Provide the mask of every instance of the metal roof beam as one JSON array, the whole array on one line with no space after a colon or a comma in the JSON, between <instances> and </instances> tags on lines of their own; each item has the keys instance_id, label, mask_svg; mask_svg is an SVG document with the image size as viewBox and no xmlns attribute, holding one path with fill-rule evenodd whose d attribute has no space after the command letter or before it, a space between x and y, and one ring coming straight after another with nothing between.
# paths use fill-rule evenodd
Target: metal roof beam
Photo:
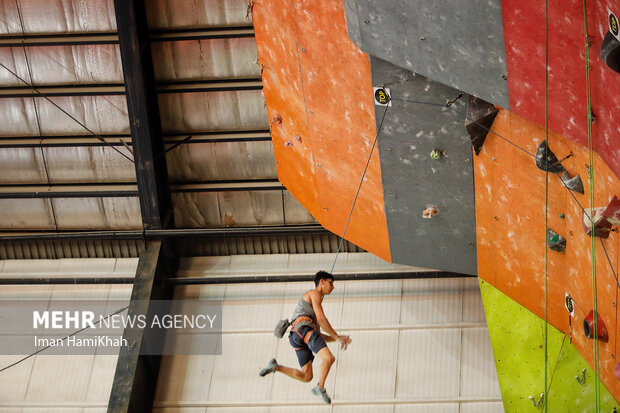
<instances>
[{"instance_id":1,"label":"metal roof beam","mask_svg":"<svg viewBox=\"0 0 620 413\"><path fill-rule=\"evenodd\" d=\"M202 28L180 29L171 29L151 32L150 37L151 41L173 41L190 40L213 39L241 38L248 37L255 37L253 25L247 25L249 26L223 27L210 27Z\"/></svg>"},{"instance_id":2,"label":"metal roof beam","mask_svg":"<svg viewBox=\"0 0 620 413\"><path fill-rule=\"evenodd\" d=\"M102 146L124 146L123 142L131 147L132 140L130 135L118 135L100 135L106 142L102 142L99 138L88 135L48 136L8 136L0 137L0 148L57 147ZM271 136L269 131L228 131L206 132L189 132L185 134L164 135L164 144L168 145L201 143L220 143L243 142L264 142L271 141ZM189 135L192 139L187 139Z\"/></svg>"},{"instance_id":3,"label":"metal roof beam","mask_svg":"<svg viewBox=\"0 0 620 413\"><path fill-rule=\"evenodd\" d=\"M0 87L0 98L47 97L72 96L118 95L122 95L126 93L124 85L120 84L83 84L79 85L38 85L34 88L27 86L12 86ZM224 79L220 80L206 80L169 82L157 84L156 87L157 93L179 93L202 92L241 91L262 89L262 81L259 79Z\"/></svg>"},{"instance_id":4,"label":"metal roof beam","mask_svg":"<svg viewBox=\"0 0 620 413\"><path fill-rule=\"evenodd\" d=\"M173 228L172 204L168 182L167 168L165 156L161 156L164 150L154 73L144 1L139 0L114 0L123 72L125 83L128 113L135 161L136 176L144 229L160 229L169 225Z\"/></svg>"},{"instance_id":5,"label":"metal roof beam","mask_svg":"<svg viewBox=\"0 0 620 413\"><path fill-rule=\"evenodd\" d=\"M305 225L291 225L244 227L200 228L163 229L159 230L119 230L48 232L27 232L23 231L17 232L0 232L0 241L29 241L86 239L131 240L171 238L188 238L258 236L303 235L314 234L323 235L332 233L318 224L309 224Z\"/></svg>"},{"instance_id":6,"label":"metal roof beam","mask_svg":"<svg viewBox=\"0 0 620 413\"><path fill-rule=\"evenodd\" d=\"M52 185L20 185L0 186L0 199L82 198L129 197L139 197L139 186L131 183L111 184L93 182L91 183ZM287 190L277 179L266 179L264 180L243 180L212 182L180 183L170 185L170 193L215 192L248 191Z\"/></svg>"},{"instance_id":7,"label":"metal roof beam","mask_svg":"<svg viewBox=\"0 0 620 413\"><path fill-rule=\"evenodd\" d=\"M117 32L76 32L74 33L58 33L48 34L26 33L26 35L8 34L0 36L0 47L45 46L74 45L105 44L118 44L119 41ZM154 31L149 34L151 41L174 41L185 40L218 39L253 37L255 36L253 26L240 26L236 27L209 27L186 29L174 29Z\"/></svg>"},{"instance_id":8,"label":"metal roof beam","mask_svg":"<svg viewBox=\"0 0 620 413\"><path fill-rule=\"evenodd\" d=\"M143 230L160 230L174 227L174 215L168 177L155 80L144 0L114 0L114 4L119 40L134 158ZM151 412L162 355L161 350L152 352L148 355L142 354L144 348L153 348L153 342L164 343L164 330L153 330L138 328L126 328L122 336L133 346L121 347L108 406L108 413L129 412ZM174 289L163 281L167 274L175 276L178 266L175 248L167 239L152 241L146 244L146 249L141 252L130 302L129 315L149 314L151 300L171 300Z\"/></svg>"},{"instance_id":9,"label":"metal roof beam","mask_svg":"<svg viewBox=\"0 0 620 413\"><path fill-rule=\"evenodd\" d=\"M289 275L269 275L214 277L193 277L168 279L167 281L174 285L211 285L234 284L269 283L294 282L312 282L315 274L291 274ZM337 281L367 281L413 279L461 278L473 278L477 275L464 274L442 271L417 271L384 272L346 273L337 273ZM0 285L36 285L40 284L49 285L82 284L130 284L134 282L134 277L77 277L32 276L28 277L20 277L0 278Z\"/></svg>"},{"instance_id":10,"label":"metal roof beam","mask_svg":"<svg viewBox=\"0 0 620 413\"><path fill-rule=\"evenodd\" d=\"M137 326L124 328L123 337L130 345L121 346L108 405L107 413L144 412L150 412L152 408L162 354L165 333L163 329L141 328ZM152 315L152 308L149 303L153 300L168 300L172 298L173 289L166 281L166 274L176 274L178 263L176 259L171 256L166 240L156 240L147 244L146 249L141 252L131 295L128 316L133 317Z\"/></svg>"}]
</instances>

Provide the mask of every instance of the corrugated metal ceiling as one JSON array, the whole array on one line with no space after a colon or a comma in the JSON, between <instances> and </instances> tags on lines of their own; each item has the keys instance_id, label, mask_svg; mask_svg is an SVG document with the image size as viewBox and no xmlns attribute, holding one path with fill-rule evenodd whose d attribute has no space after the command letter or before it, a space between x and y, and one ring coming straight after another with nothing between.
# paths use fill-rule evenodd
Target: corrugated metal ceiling
<instances>
[{"instance_id":1,"label":"corrugated metal ceiling","mask_svg":"<svg viewBox=\"0 0 620 413\"><path fill-rule=\"evenodd\" d=\"M135 189L135 170L130 149L131 142L113 0L20 0L3 2L0 11L0 62L7 68L0 68L0 231L138 229L142 226L139 203ZM198 228L230 226L251 226L317 223L287 190L278 184L265 104L260 85L260 70L247 0L211 0L199 2L156 0L147 3L155 77L160 92L158 98L177 227ZM336 237L304 236L268 239L259 237L221 240L183 241L188 254L322 252L337 247ZM6 242L0 243L0 258L52 257L135 256L141 243L111 241L23 242L13 245ZM130 192L115 194L111 183L129 185ZM37 94L17 76L39 89ZM346 250L359 250L352 245Z\"/></svg>"}]
</instances>

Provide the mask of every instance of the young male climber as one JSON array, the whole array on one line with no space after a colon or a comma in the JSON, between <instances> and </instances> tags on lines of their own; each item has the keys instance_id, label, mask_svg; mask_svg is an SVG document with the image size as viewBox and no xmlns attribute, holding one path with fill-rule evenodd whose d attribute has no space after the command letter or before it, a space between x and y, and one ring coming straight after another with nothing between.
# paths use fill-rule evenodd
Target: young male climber
<instances>
[{"instance_id":1,"label":"young male climber","mask_svg":"<svg viewBox=\"0 0 620 413\"><path fill-rule=\"evenodd\" d=\"M301 370L279 365L275 359L271 360L265 368L260 371L259 375L264 376L271 373L280 372L292 378L305 382L310 382L313 377L312 363L314 359L313 353L321 357L317 386L312 389L312 393L321 397L324 402L330 404L331 400L324 387L327 376L335 359L325 342L339 342L341 350L345 350L351 342L351 337L344 335L338 335L330 324L324 313L322 306L322 301L325 295L329 295L334 289L334 275L324 271L318 271L314 277L315 288L304 293L296 307L291 320L292 329L289 335L289 342L296 351ZM328 334L321 334L320 329L321 328Z\"/></svg>"}]
</instances>

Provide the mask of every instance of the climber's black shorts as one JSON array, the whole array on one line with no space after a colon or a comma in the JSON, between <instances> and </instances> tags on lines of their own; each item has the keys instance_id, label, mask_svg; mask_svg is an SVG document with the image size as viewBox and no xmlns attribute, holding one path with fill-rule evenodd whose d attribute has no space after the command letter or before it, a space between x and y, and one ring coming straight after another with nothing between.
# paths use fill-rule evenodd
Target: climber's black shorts
<instances>
[{"instance_id":1,"label":"climber's black shorts","mask_svg":"<svg viewBox=\"0 0 620 413\"><path fill-rule=\"evenodd\" d=\"M316 354L322 349L327 346L322 336L315 329L311 334L307 344L303 341L303 337L313 328L307 325L303 325L299 329L297 333L295 329L292 329L289 338L290 345L295 348L298 360L301 367L305 366L309 362L313 361L314 357L313 353Z\"/></svg>"}]
</instances>

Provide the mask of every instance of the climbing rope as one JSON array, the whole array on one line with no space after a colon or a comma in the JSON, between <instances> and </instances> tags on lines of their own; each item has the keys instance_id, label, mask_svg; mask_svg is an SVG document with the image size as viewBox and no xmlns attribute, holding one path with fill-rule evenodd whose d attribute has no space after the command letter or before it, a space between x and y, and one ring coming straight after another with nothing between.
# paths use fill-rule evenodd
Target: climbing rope
<instances>
[{"instance_id":1,"label":"climbing rope","mask_svg":"<svg viewBox=\"0 0 620 413\"><path fill-rule=\"evenodd\" d=\"M52 345L47 345L15 362L0 369L0 373L12 367L17 365L30 358L52 347ZM130 306L125 306L110 314L92 323L93 326L98 325L102 321L107 319L128 309ZM78 334L92 327L88 324L86 327L79 329L68 335L57 340L63 342L70 337L76 336Z\"/></svg>"},{"instance_id":2,"label":"climbing rope","mask_svg":"<svg viewBox=\"0 0 620 413\"><path fill-rule=\"evenodd\" d=\"M548 224L548 205L549 183L549 168L545 166L545 227L543 249L544 247L544 266L545 288L545 306L544 329L544 387L545 391L544 406L544 411L548 413L548 392L547 385L548 363L548 262L547 233L549 229ZM548 5L548 1L545 0L545 99L544 104L545 126L545 160L548 160L549 145L548 112L548 93L549 55Z\"/></svg>"},{"instance_id":3,"label":"climbing rope","mask_svg":"<svg viewBox=\"0 0 620 413\"><path fill-rule=\"evenodd\" d=\"M583 0L584 30L585 52L586 80L587 112L588 145L589 159L589 171L588 169L590 188L590 209L591 235L590 233L591 243L592 281L593 315L594 363L595 400L596 412L600 412L600 394L599 371L598 330L597 294L596 271L595 239L594 200L594 172L593 155L592 132L592 114L591 103L590 80L590 60L589 53L590 39L588 34L587 13L586 0Z\"/></svg>"},{"instance_id":4,"label":"climbing rope","mask_svg":"<svg viewBox=\"0 0 620 413\"><path fill-rule=\"evenodd\" d=\"M339 252L342 246L346 232L348 228L351 217L357 200L365 177L368 167L380 133L382 128L383 123L389 107L389 104L387 104L379 125L371 150L358 187L346 224L337 249L331 269L330 273L333 273L335 267Z\"/></svg>"}]
</instances>

